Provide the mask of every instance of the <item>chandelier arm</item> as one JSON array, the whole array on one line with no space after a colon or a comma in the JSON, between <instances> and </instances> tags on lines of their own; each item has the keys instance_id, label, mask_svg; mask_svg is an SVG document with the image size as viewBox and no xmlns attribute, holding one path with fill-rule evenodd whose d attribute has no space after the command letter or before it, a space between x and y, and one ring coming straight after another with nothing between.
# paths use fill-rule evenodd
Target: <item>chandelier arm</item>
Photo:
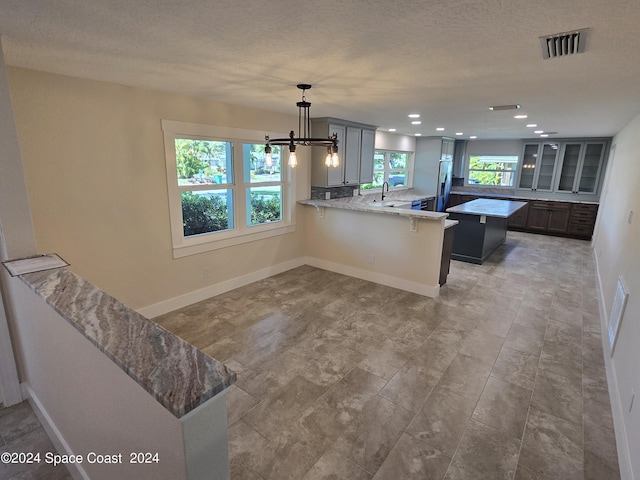
<instances>
[{"instance_id":1,"label":"chandelier arm","mask_svg":"<svg viewBox=\"0 0 640 480\"><path fill-rule=\"evenodd\" d=\"M290 145L292 141L296 144L300 145L301 144L313 146L330 146L337 145L338 141L337 139L327 138L302 138L288 137L286 138L281 138L269 139L265 141L265 145Z\"/></svg>"}]
</instances>

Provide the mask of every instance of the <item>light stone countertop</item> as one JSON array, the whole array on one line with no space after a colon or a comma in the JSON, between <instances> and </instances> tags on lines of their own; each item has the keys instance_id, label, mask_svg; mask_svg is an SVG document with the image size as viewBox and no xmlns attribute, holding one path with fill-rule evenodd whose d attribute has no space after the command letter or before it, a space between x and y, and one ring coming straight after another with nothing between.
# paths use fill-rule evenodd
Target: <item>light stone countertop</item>
<instances>
[{"instance_id":1,"label":"light stone countertop","mask_svg":"<svg viewBox=\"0 0 640 480\"><path fill-rule=\"evenodd\" d=\"M436 198L432 195L425 195L413 193L409 191L386 193L384 202L381 201L380 194L363 195L326 200L313 199L297 201L299 204L312 206L344 209L358 211L410 217L434 221L439 221L443 218L449 217L447 213L416 210L411 209L411 202L418 200Z\"/></svg>"},{"instance_id":2,"label":"light stone countertop","mask_svg":"<svg viewBox=\"0 0 640 480\"><path fill-rule=\"evenodd\" d=\"M489 217L507 218L527 204L525 202L521 202L508 200L486 199L477 199L447 209L446 211L450 213L476 215L483 215Z\"/></svg>"},{"instance_id":3,"label":"light stone countertop","mask_svg":"<svg viewBox=\"0 0 640 480\"><path fill-rule=\"evenodd\" d=\"M236 375L220 362L212 358L159 325L136 312L83 279L66 268L58 268L52 270L23 274L19 278L92 343L178 419L232 385L236 380Z\"/></svg>"}]
</instances>

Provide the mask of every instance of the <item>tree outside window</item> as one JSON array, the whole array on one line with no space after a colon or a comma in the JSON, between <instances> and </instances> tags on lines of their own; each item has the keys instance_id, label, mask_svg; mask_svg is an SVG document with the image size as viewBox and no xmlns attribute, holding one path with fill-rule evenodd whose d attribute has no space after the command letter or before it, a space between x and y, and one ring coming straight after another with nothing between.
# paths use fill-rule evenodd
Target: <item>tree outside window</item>
<instances>
[{"instance_id":1,"label":"tree outside window","mask_svg":"<svg viewBox=\"0 0 640 480\"><path fill-rule=\"evenodd\" d=\"M185 237L225 231L234 229L234 219L238 212L234 212L234 200L238 187L234 181L234 144L230 141L221 141L187 138L175 138L177 180L181 193L183 232ZM264 150L264 144L250 144L242 143L242 175L246 196L245 203L246 207L244 223L248 226L253 226L282 221L282 201L283 185L280 164L280 147L272 147L272 163L267 165Z\"/></svg>"},{"instance_id":2,"label":"tree outside window","mask_svg":"<svg viewBox=\"0 0 640 480\"><path fill-rule=\"evenodd\" d=\"M518 156L508 155L471 155L469 158L469 171L467 184L473 185L486 185L512 187L515 182L515 177L518 159Z\"/></svg>"}]
</instances>

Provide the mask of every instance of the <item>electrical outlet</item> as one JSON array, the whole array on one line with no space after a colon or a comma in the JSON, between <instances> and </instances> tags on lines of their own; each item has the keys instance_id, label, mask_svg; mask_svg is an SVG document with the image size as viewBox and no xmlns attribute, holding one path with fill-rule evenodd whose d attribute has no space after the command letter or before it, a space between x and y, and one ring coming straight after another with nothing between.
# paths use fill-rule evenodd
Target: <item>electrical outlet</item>
<instances>
[{"instance_id":1,"label":"electrical outlet","mask_svg":"<svg viewBox=\"0 0 640 480\"><path fill-rule=\"evenodd\" d=\"M374 264L375 260L375 256L373 255L369 255L367 259L367 263L370 264Z\"/></svg>"},{"instance_id":2,"label":"electrical outlet","mask_svg":"<svg viewBox=\"0 0 640 480\"><path fill-rule=\"evenodd\" d=\"M329 192L325 192L325 199L327 200L331 199L331 193Z\"/></svg>"},{"instance_id":3,"label":"electrical outlet","mask_svg":"<svg viewBox=\"0 0 640 480\"><path fill-rule=\"evenodd\" d=\"M211 276L211 267L204 267L202 271L203 278L210 278Z\"/></svg>"},{"instance_id":4,"label":"electrical outlet","mask_svg":"<svg viewBox=\"0 0 640 480\"><path fill-rule=\"evenodd\" d=\"M632 223L633 211L631 210L628 216L628 223L630 224Z\"/></svg>"}]
</instances>

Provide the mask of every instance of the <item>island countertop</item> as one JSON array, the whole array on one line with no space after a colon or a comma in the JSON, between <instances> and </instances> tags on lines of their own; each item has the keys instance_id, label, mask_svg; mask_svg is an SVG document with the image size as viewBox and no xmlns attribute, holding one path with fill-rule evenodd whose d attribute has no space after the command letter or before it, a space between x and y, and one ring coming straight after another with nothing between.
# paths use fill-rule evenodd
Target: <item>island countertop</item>
<instances>
[{"instance_id":1,"label":"island countertop","mask_svg":"<svg viewBox=\"0 0 640 480\"><path fill-rule=\"evenodd\" d=\"M21 280L76 329L177 418L181 417L232 385L236 380L236 375L224 365L142 315L124 305L66 268L58 268L50 270L20 275Z\"/></svg>"},{"instance_id":2,"label":"island countertop","mask_svg":"<svg viewBox=\"0 0 640 480\"><path fill-rule=\"evenodd\" d=\"M501 200L481 198L452 207L448 208L446 212L459 214L482 215L490 217L507 218L518 210L526 205L526 202L522 202L507 200Z\"/></svg>"}]
</instances>

